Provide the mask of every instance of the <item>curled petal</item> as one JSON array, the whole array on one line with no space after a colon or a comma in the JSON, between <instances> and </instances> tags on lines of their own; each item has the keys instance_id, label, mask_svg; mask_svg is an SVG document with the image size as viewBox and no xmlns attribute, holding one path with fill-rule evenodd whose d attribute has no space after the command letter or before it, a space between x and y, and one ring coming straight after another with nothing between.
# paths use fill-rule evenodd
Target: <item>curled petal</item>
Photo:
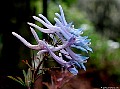
<instances>
[{"instance_id":1,"label":"curled petal","mask_svg":"<svg viewBox=\"0 0 120 89\"><path fill-rule=\"evenodd\" d=\"M18 38L22 43L23 41L23 44L32 49L38 50L42 49L37 45L33 45L28 42L22 37L16 33L14 32L11 33Z\"/></svg>"},{"instance_id":2,"label":"curled petal","mask_svg":"<svg viewBox=\"0 0 120 89\"><path fill-rule=\"evenodd\" d=\"M65 60L62 59L62 57L59 57L53 53L50 49L51 48L47 48L49 47L43 42L44 45L46 45L46 47L52 57L60 64L66 68L68 68L66 69L72 73L72 74L77 75L78 74L78 70L74 67L71 65L70 64L70 63L65 61Z\"/></svg>"},{"instance_id":3,"label":"curled petal","mask_svg":"<svg viewBox=\"0 0 120 89\"><path fill-rule=\"evenodd\" d=\"M37 55L40 55L46 52L48 52L48 51L44 49L45 50L41 50L37 52Z\"/></svg>"},{"instance_id":4,"label":"curled petal","mask_svg":"<svg viewBox=\"0 0 120 89\"><path fill-rule=\"evenodd\" d=\"M32 33L38 44L39 44L39 40L40 40L37 34L34 30L34 29L30 27Z\"/></svg>"},{"instance_id":5,"label":"curled petal","mask_svg":"<svg viewBox=\"0 0 120 89\"><path fill-rule=\"evenodd\" d=\"M53 31L58 32L58 30L56 30L60 27L53 26L46 23L41 19L35 16L33 16L33 18L44 25L44 26Z\"/></svg>"},{"instance_id":6,"label":"curled petal","mask_svg":"<svg viewBox=\"0 0 120 89\"><path fill-rule=\"evenodd\" d=\"M84 33L82 31L84 30L81 28L78 29L70 28L69 32L70 30L70 34L71 33L75 35L75 36L79 36Z\"/></svg>"},{"instance_id":7,"label":"curled petal","mask_svg":"<svg viewBox=\"0 0 120 89\"><path fill-rule=\"evenodd\" d=\"M40 27L35 24L31 23L28 22L29 25L36 28L40 31L44 33L49 33L47 34L54 33L55 31L48 29L44 29Z\"/></svg>"},{"instance_id":8,"label":"curled petal","mask_svg":"<svg viewBox=\"0 0 120 89\"><path fill-rule=\"evenodd\" d=\"M67 23L65 19L64 13L62 8L60 4L59 6L61 15L62 20L64 25L67 25Z\"/></svg>"},{"instance_id":9,"label":"curled petal","mask_svg":"<svg viewBox=\"0 0 120 89\"><path fill-rule=\"evenodd\" d=\"M72 26L73 22L70 22L70 23L66 25L66 29L70 28Z\"/></svg>"},{"instance_id":10,"label":"curled petal","mask_svg":"<svg viewBox=\"0 0 120 89\"><path fill-rule=\"evenodd\" d=\"M35 16L33 16L33 18L44 25L44 26L48 27L51 26L46 23L41 19Z\"/></svg>"},{"instance_id":11,"label":"curled petal","mask_svg":"<svg viewBox=\"0 0 120 89\"><path fill-rule=\"evenodd\" d=\"M60 52L66 55L70 55L69 54L66 50L62 49L61 48Z\"/></svg>"},{"instance_id":12,"label":"curled petal","mask_svg":"<svg viewBox=\"0 0 120 89\"><path fill-rule=\"evenodd\" d=\"M62 20L61 16L57 13L54 14L58 17L61 22L62 22Z\"/></svg>"},{"instance_id":13,"label":"curled petal","mask_svg":"<svg viewBox=\"0 0 120 89\"><path fill-rule=\"evenodd\" d=\"M47 45L45 42L41 41L43 44L47 49L51 56L60 64L64 66L67 62L65 61L61 58L54 54L51 50Z\"/></svg>"},{"instance_id":14,"label":"curled petal","mask_svg":"<svg viewBox=\"0 0 120 89\"><path fill-rule=\"evenodd\" d=\"M44 47L40 41L40 40L37 34L34 29L30 27L32 33L39 46L40 48L44 49Z\"/></svg>"},{"instance_id":15,"label":"curled petal","mask_svg":"<svg viewBox=\"0 0 120 89\"><path fill-rule=\"evenodd\" d=\"M84 48L80 46L72 45L70 46L81 50L87 53L88 53L87 49Z\"/></svg>"},{"instance_id":16,"label":"curled petal","mask_svg":"<svg viewBox=\"0 0 120 89\"><path fill-rule=\"evenodd\" d=\"M61 45L57 46L59 47L50 46L52 45L47 44L48 47L49 45L50 50L53 51L58 51L63 49L69 46L74 43L75 40L73 36L72 38L69 39L69 42L68 40L65 44ZM45 49L40 51L36 54L40 54L46 52L47 52L49 51ZM35 36L35 38L36 38L36 37ZM40 41L40 40L39 39L39 41ZM42 44L41 43L41 45L42 45Z\"/></svg>"},{"instance_id":17,"label":"curled petal","mask_svg":"<svg viewBox=\"0 0 120 89\"><path fill-rule=\"evenodd\" d=\"M81 68L83 68L86 72L86 68L83 63L80 63Z\"/></svg>"},{"instance_id":18,"label":"curled petal","mask_svg":"<svg viewBox=\"0 0 120 89\"><path fill-rule=\"evenodd\" d=\"M60 51L67 59L72 60L72 59L68 52L63 49L60 50Z\"/></svg>"},{"instance_id":19,"label":"curled petal","mask_svg":"<svg viewBox=\"0 0 120 89\"><path fill-rule=\"evenodd\" d=\"M57 22L56 23L62 28L59 28L59 29L62 34L67 40L71 38L69 37L73 37L72 36L64 27L60 21L56 18L53 19Z\"/></svg>"},{"instance_id":20,"label":"curled petal","mask_svg":"<svg viewBox=\"0 0 120 89\"><path fill-rule=\"evenodd\" d=\"M66 49L69 54L72 58L73 61L78 61L80 63L85 63L86 61L87 58L88 60L88 57L83 57L79 55L74 53L68 46Z\"/></svg>"},{"instance_id":21,"label":"curled petal","mask_svg":"<svg viewBox=\"0 0 120 89\"><path fill-rule=\"evenodd\" d=\"M77 75L78 74L78 70L74 67L69 67L66 69L72 73L72 74Z\"/></svg>"},{"instance_id":22,"label":"curled petal","mask_svg":"<svg viewBox=\"0 0 120 89\"><path fill-rule=\"evenodd\" d=\"M39 14L39 17L43 18L46 23L50 25L52 25L48 20L46 17L41 14Z\"/></svg>"},{"instance_id":23,"label":"curled petal","mask_svg":"<svg viewBox=\"0 0 120 89\"><path fill-rule=\"evenodd\" d=\"M73 64L74 62L74 65L79 66L77 67L81 68L80 64L76 61L72 61Z\"/></svg>"},{"instance_id":24,"label":"curled petal","mask_svg":"<svg viewBox=\"0 0 120 89\"><path fill-rule=\"evenodd\" d=\"M93 52L92 50L93 49L88 46L85 47L85 48L90 51Z\"/></svg>"}]
</instances>

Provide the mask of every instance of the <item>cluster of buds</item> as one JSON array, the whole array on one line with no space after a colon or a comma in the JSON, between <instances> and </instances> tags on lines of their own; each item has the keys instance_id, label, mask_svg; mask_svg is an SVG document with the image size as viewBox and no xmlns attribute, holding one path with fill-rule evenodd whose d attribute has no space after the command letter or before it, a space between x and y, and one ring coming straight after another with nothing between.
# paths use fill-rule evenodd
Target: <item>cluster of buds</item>
<instances>
[{"instance_id":1,"label":"cluster of buds","mask_svg":"<svg viewBox=\"0 0 120 89\"><path fill-rule=\"evenodd\" d=\"M89 57L84 56L80 54L75 53L71 48L75 48L88 53L88 51L91 51L92 53L92 49L89 47L90 43L90 39L88 39L88 36L81 36L82 33L83 35L83 28L75 29L73 24L71 23L67 23L67 21L66 21L62 7L59 4L60 11L60 15L59 13L55 13L55 14L57 18L54 18L55 22L55 25L51 24L46 17L45 17L41 14L39 14L39 17L33 16L34 19L39 22L43 24L46 28L47 29L42 28L35 24L28 22L28 23L30 26L31 31L37 43L36 45L33 45L25 40L25 39L16 33L14 32L11 33L15 36L25 45L31 49L35 50L39 50L38 51L37 55L43 55L45 53L49 53L52 58L73 74L75 75L79 74L78 73L77 67L79 67L85 70L86 70L84 63L86 63ZM52 43L50 43L44 39L43 40L39 39L39 38L37 34L34 29L35 28L44 33L47 33L50 38L52 39ZM69 61L64 60L62 55L64 55ZM56 53L57 51L57 55Z\"/></svg>"}]
</instances>

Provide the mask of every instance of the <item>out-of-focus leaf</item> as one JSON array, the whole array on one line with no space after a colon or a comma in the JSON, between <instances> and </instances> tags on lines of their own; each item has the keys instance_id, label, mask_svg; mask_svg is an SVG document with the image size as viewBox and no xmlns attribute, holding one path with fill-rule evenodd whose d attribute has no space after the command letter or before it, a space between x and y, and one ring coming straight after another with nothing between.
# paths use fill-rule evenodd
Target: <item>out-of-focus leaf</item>
<instances>
[{"instance_id":1,"label":"out-of-focus leaf","mask_svg":"<svg viewBox=\"0 0 120 89\"><path fill-rule=\"evenodd\" d=\"M25 79L27 75L24 69L23 72L23 73Z\"/></svg>"},{"instance_id":2,"label":"out-of-focus leaf","mask_svg":"<svg viewBox=\"0 0 120 89\"><path fill-rule=\"evenodd\" d=\"M27 76L28 74L28 79L31 80L32 80L32 72L30 68L29 67L28 72Z\"/></svg>"},{"instance_id":3,"label":"out-of-focus leaf","mask_svg":"<svg viewBox=\"0 0 120 89\"><path fill-rule=\"evenodd\" d=\"M17 77L17 78L25 87L25 84L23 80L21 79L23 78Z\"/></svg>"},{"instance_id":4,"label":"out-of-focus leaf","mask_svg":"<svg viewBox=\"0 0 120 89\"><path fill-rule=\"evenodd\" d=\"M9 78L10 78L19 83L22 85L25 85L24 82L22 82L16 78L15 78L11 76L6 76Z\"/></svg>"}]
</instances>

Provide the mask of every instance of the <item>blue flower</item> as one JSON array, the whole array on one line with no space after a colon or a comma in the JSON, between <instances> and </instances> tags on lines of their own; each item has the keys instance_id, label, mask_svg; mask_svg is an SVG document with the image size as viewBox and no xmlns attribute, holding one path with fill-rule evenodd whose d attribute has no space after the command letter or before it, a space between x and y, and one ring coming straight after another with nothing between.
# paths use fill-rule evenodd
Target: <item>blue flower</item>
<instances>
[{"instance_id":1,"label":"blue flower","mask_svg":"<svg viewBox=\"0 0 120 89\"><path fill-rule=\"evenodd\" d=\"M25 39L16 33L14 32L11 33L15 36L25 45L31 49L38 50L38 51L37 55L41 54L45 54L43 53L48 52L53 59L57 62L63 66L69 71L73 74L76 75L78 74L78 70L76 69L76 65L77 66L85 70L86 70L84 63L86 63L89 57L84 56L80 54L76 54L76 53L72 51L71 47L79 49L88 53L88 51L91 51L92 53L92 49L89 47L90 43L91 40L87 38L89 37L87 36L82 36L84 30L81 28L75 29L73 23L67 23L62 7L59 4L60 11L60 15L59 13L55 13L55 15L58 17L53 19L56 21L55 25L51 24L48 19L41 14L39 14L39 17L33 16L34 19L39 22L43 24L47 29L42 28L35 24L28 22L28 23L30 26L31 31L37 43L36 45L33 45L25 40ZM31 27L33 27L44 33L47 33L52 39L53 43L52 45L49 41L41 40L40 40L37 34L33 28ZM68 57L69 61L65 61L62 56L58 55L55 54L56 50L59 54L63 54L67 59ZM60 42L57 41L59 40Z\"/></svg>"}]
</instances>

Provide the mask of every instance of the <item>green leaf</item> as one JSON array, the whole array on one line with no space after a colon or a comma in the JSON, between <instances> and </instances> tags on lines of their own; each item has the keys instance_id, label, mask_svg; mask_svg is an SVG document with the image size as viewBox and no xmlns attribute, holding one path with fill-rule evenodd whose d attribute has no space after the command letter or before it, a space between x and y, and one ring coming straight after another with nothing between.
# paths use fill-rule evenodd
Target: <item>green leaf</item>
<instances>
[{"instance_id":1,"label":"green leaf","mask_svg":"<svg viewBox=\"0 0 120 89\"><path fill-rule=\"evenodd\" d=\"M23 72L23 73L25 79L27 75L24 69Z\"/></svg>"},{"instance_id":2,"label":"green leaf","mask_svg":"<svg viewBox=\"0 0 120 89\"><path fill-rule=\"evenodd\" d=\"M28 79L31 80L32 80L32 72L30 68L28 70Z\"/></svg>"},{"instance_id":3,"label":"green leaf","mask_svg":"<svg viewBox=\"0 0 120 89\"><path fill-rule=\"evenodd\" d=\"M23 72L23 73L25 81L25 85L28 86L28 77L26 72L25 71L24 69Z\"/></svg>"},{"instance_id":4,"label":"green leaf","mask_svg":"<svg viewBox=\"0 0 120 89\"><path fill-rule=\"evenodd\" d=\"M17 78L25 87L25 84L23 80L21 79L23 78L17 77Z\"/></svg>"},{"instance_id":5,"label":"green leaf","mask_svg":"<svg viewBox=\"0 0 120 89\"><path fill-rule=\"evenodd\" d=\"M10 78L19 83L22 85L24 85L21 81L11 76L6 76L9 78Z\"/></svg>"}]
</instances>

